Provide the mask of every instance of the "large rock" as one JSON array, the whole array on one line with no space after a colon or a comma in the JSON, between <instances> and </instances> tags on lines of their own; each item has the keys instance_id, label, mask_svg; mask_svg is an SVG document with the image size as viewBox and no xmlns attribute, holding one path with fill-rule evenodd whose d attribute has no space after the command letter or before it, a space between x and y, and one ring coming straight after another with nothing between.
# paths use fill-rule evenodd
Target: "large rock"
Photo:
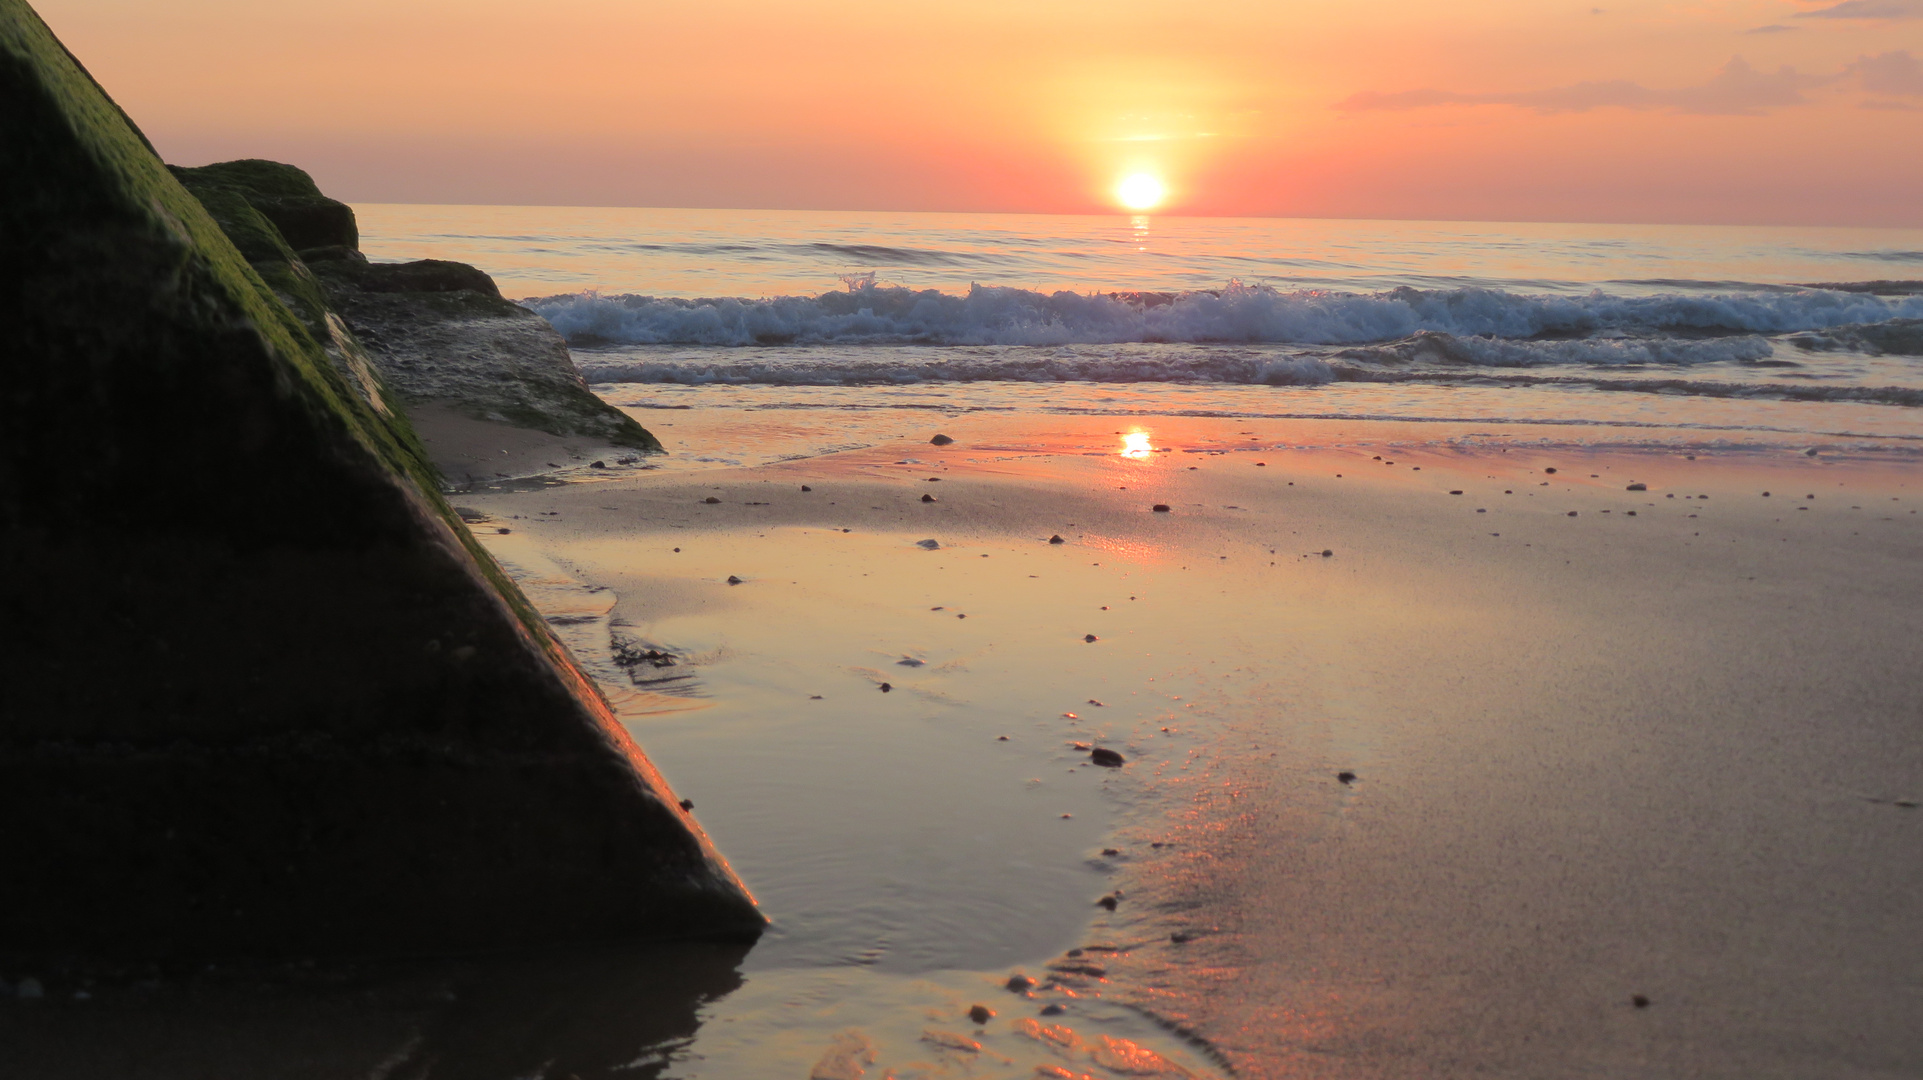
<instances>
[{"instance_id":1,"label":"large rock","mask_svg":"<svg viewBox=\"0 0 1923 1080\"><path fill-rule=\"evenodd\" d=\"M0 894L0 953L125 957L432 952L570 939L754 935L764 923L751 898L542 622L447 507L397 406L357 379L322 310L297 312L255 268L22 0L0 0L0 569ZM270 215L254 241L288 246Z\"/></svg>"},{"instance_id":2,"label":"large rock","mask_svg":"<svg viewBox=\"0 0 1923 1080\"><path fill-rule=\"evenodd\" d=\"M563 338L541 316L503 299L491 277L473 266L439 259L393 264L370 263L358 249L358 230L351 208L324 196L306 173L293 166L258 159L171 170L206 207L262 277L302 320L357 387L371 379L404 404L445 406L474 419L642 451L662 450L656 438L629 416L592 395L576 368Z\"/></svg>"}]
</instances>

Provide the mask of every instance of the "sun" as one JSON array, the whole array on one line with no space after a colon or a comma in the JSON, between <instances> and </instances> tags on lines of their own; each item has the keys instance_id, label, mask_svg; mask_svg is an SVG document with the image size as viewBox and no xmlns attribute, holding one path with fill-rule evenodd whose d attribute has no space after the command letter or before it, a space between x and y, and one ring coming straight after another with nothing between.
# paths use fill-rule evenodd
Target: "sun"
<instances>
[{"instance_id":1,"label":"sun","mask_svg":"<svg viewBox=\"0 0 1923 1080\"><path fill-rule=\"evenodd\" d=\"M1115 194L1119 202L1128 209L1136 211L1150 210L1162 203L1167 193L1166 186L1160 178L1148 173L1133 173L1123 177L1116 185Z\"/></svg>"}]
</instances>

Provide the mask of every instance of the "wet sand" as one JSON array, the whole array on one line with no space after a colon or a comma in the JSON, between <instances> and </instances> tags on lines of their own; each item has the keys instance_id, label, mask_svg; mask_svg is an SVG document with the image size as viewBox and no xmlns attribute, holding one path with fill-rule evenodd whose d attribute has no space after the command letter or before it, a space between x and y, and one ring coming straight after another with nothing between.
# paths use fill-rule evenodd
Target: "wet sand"
<instances>
[{"instance_id":1,"label":"wet sand","mask_svg":"<svg viewBox=\"0 0 1923 1080\"><path fill-rule=\"evenodd\" d=\"M754 950L494 960L400 972L325 972L264 993L226 976L90 988L41 973L48 995L0 1012L0 1027L40 1075L927 1077L1910 1076L1923 1071L1922 740L1918 740L1923 500L1913 456L1869 448L1631 447L1604 431L1580 448L1566 430L1505 429L1510 437L1421 424L718 409L638 413L676 452L635 464L533 439L493 446L485 425L420 423L442 456L473 463L454 501L550 620L775 920ZM1091 763L1095 746L1121 753L1120 769Z\"/></svg>"},{"instance_id":2,"label":"wet sand","mask_svg":"<svg viewBox=\"0 0 1923 1080\"><path fill-rule=\"evenodd\" d=\"M683 656L698 699L640 692L623 705L637 734L770 910L777 929L746 963L749 990L723 1001L694 1045L775 1022L749 1005L757 980L810 980L838 966L987 987L1009 970L1101 963L1065 989L1071 1010L1126 1003L1201 1037L1243 1076L1897 1076L1923 1069L1923 908L1915 904L1923 747L1916 738L1923 498L1909 457L1887 453L1545 447L1484 437L1445 442L1412 425L1185 419L1141 423L1154 449L1130 458L1112 417L972 417L906 424L898 418L677 413L683 461L558 488L461 496L510 533L491 542L506 561L546 559L579 589L609 589L616 632ZM730 425L844 427L867 448L761 467L696 466L702 438ZM874 989L842 983L836 1024L877 1035L919 1024ZM795 1063L834 1032L791 1033ZM1097 744L1126 755L1120 771L1087 763Z\"/></svg>"}]
</instances>

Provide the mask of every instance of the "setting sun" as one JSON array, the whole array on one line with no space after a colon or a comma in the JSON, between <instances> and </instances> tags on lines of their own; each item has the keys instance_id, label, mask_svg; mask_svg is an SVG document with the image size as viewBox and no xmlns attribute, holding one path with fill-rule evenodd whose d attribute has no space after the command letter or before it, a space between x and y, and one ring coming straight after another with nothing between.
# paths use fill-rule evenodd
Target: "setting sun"
<instances>
[{"instance_id":1,"label":"setting sun","mask_svg":"<svg viewBox=\"0 0 1923 1080\"><path fill-rule=\"evenodd\" d=\"M1123 177L1116 186L1115 193L1118 200L1126 208L1139 211L1151 209L1161 204L1166 195L1166 187L1160 179L1148 173L1135 173Z\"/></svg>"}]
</instances>

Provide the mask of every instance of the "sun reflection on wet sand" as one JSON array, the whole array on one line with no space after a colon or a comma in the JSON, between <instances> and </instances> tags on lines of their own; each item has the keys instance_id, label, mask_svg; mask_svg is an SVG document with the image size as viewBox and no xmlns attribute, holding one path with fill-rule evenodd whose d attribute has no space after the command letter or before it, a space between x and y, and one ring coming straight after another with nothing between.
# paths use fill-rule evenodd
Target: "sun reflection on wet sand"
<instances>
[{"instance_id":1,"label":"sun reflection on wet sand","mask_svg":"<svg viewBox=\"0 0 1923 1080\"><path fill-rule=\"evenodd\" d=\"M1155 452L1151 444L1151 432L1138 429L1123 435L1123 448L1120 456L1132 459L1146 459Z\"/></svg>"}]
</instances>

